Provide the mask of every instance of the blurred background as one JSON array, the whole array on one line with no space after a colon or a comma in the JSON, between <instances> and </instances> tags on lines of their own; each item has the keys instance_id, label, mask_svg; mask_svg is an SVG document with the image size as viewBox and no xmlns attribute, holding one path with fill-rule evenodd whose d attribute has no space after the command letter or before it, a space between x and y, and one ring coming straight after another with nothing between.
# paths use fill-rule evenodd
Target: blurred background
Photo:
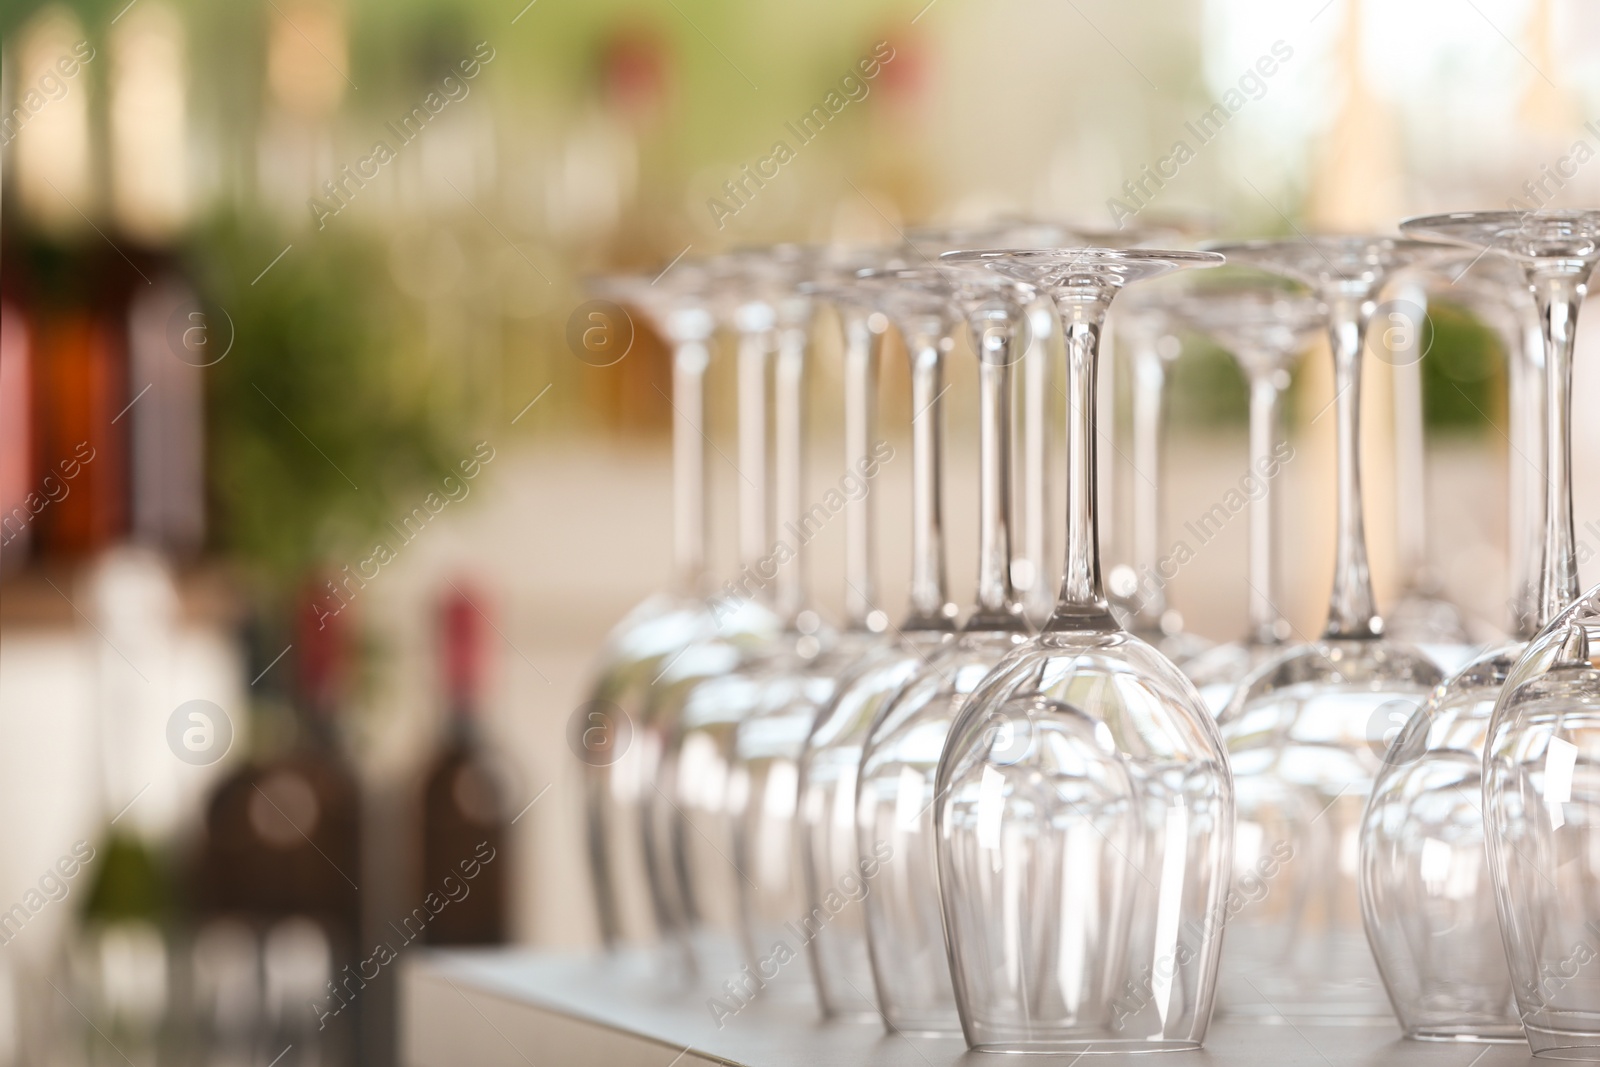
<instances>
[{"instance_id":1,"label":"blurred background","mask_svg":"<svg viewBox=\"0 0 1600 1067\"><path fill-rule=\"evenodd\" d=\"M0 339L0 1063L391 1063L395 976L412 942L590 946L598 935L581 849L580 764L566 738L608 627L670 576L670 371L664 346L642 326L625 359L597 368L567 341L586 277L779 240L895 242L908 225L1028 212L1109 228L1140 213L1204 216L1214 237L1377 229L1424 210L1589 205L1600 195L1600 10L1576 0L1478 0L1468 3L827 0L793 4L692 0L92 0L44 5L8 0L0 14L4 55ZM1424 363L1430 556L1446 591L1490 628L1507 625L1506 365L1494 331L1448 299L1433 306L1433 347ZM1218 502L1246 471L1243 381L1222 353L1194 344L1175 365L1162 545ZM1284 493L1284 604L1301 633L1319 630L1332 568L1330 368L1314 349L1296 372ZM1244 631L1244 523L1232 523L1167 588L1190 629L1221 640ZM1389 369L1375 362L1365 395L1368 523L1380 600L1398 589ZM947 509L954 588L962 600L975 574L975 372L953 360ZM1598 369L1584 358L1593 316L1579 341L1576 436L1580 561L1600 545ZM836 341L821 318L812 388L811 500L842 474ZM732 378L725 360L712 367L714 574L733 573ZM886 609L902 603L909 463L896 459L877 481ZM1116 418L1109 453L1107 565L1129 559L1125 420ZM842 528L817 538L812 589L825 609L841 602ZM887 360L883 433L908 456L905 368ZM777 157L778 174L753 184L746 169Z\"/></svg>"}]
</instances>

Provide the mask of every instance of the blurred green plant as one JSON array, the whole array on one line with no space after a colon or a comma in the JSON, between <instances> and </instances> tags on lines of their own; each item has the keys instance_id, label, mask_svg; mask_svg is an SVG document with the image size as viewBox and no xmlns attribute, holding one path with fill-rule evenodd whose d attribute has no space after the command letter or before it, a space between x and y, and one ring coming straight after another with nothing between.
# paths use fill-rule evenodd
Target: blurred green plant
<instances>
[{"instance_id":1,"label":"blurred green plant","mask_svg":"<svg viewBox=\"0 0 1600 1067\"><path fill-rule=\"evenodd\" d=\"M209 308L213 334L231 320L233 347L208 371L209 486L217 547L272 579L296 576L321 563L370 547L374 534L428 491L464 457L468 413L448 409L456 390L435 387L440 371L429 363L407 302L390 287L381 246L352 227L298 243L262 274L289 241L245 216L225 215L212 220L192 237L191 266Z\"/></svg>"}]
</instances>

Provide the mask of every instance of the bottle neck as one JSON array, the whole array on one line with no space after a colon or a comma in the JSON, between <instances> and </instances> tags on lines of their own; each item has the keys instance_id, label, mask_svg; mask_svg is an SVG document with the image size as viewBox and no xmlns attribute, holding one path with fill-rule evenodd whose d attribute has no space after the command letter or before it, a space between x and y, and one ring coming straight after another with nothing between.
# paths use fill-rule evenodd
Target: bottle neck
<instances>
[{"instance_id":1,"label":"bottle neck","mask_svg":"<svg viewBox=\"0 0 1600 1067\"><path fill-rule=\"evenodd\" d=\"M1364 526L1360 462L1360 393L1361 359L1366 327L1375 307L1370 291L1357 294L1335 294L1329 301L1329 330L1334 366L1337 451L1337 501L1335 574L1325 635L1327 639L1362 639L1375 637L1383 629L1373 595Z\"/></svg>"},{"instance_id":2,"label":"bottle neck","mask_svg":"<svg viewBox=\"0 0 1600 1067\"><path fill-rule=\"evenodd\" d=\"M1024 631L1026 627L1012 581L1011 506L1011 404L1012 366L1017 354L1016 316L1001 308L975 315L970 323L974 347L979 356L979 544L978 583L974 610L964 628L968 631Z\"/></svg>"},{"instance_id":3,"label":"bottle neck","mask_svg":"<svg viewBox=\"0 0 1600 1067\"><path fill-rule=\"evenodd\" d=\"M865 310L847 307L841 309L844 331L844 452L847 471L864 480L871 463L877 399L877 377L883 331L874 328L874 316ZM875 523L873 494L868 487L858 499L847 501L845 512L845 606L848 627L855 630L882 631L886 620L875 606L877 591L877 571L873 543Z\"/></svg>"},{"instance_id":4,"label":"bottle neck","mask_svg":"<svg viewBox=\"0 0 1600 1067\"><path fill-rule=\"evenodd\" d=\"M709 338L689 337L678 340L673 357L673 441L674 547L678 586L686 596L699 597L705 595L707 584L707 522L705 408L705 378L710 359Z\"/></svg>"},{"instance_id":5,"label":"bottle neck","mask_svg":"<svg viewBox=\"0 0 1600 1067\"><path fill-rule=\"evenodd\" d=\"M1066 553L1061 590L1056 610L1046 629L1053 631L1082 631L1107 632L1119 629L1104 594L1099 556L1096 487L1096 388L1098 351L1111 289L1081 290L1074 289L1057 295L1066 350L1067 406L1067 496Z\"/></svg>"},{"instance_id":6,"label":"bottle neck","mask_svg":"<svg viewBox=\"0 0 1600 1067\"><path fill-rule=\"evenodd\" d=\"M947 593L945 550L942 529L943 364L948 336L934 324L901 329L909 350L912 405L912 516L910 609L902 629L949 630L956 610Z\"/></svg>"},{"instance_id":7,"label":"bottle neck","mask_svg":"<svg viewBox=\"0 0 1600 1067\"><path fill-rule=\"evenodd\" d=\"M1545 359L1546 441L1544 454L1546 491L1541 569L1536 624L1540 630L1579 596L1571 479L1571 390L1572 360L1578 314L1593 265L1577 261L1529 265L1527 273L1539 316Z\"/></svg>"}]
</instances>

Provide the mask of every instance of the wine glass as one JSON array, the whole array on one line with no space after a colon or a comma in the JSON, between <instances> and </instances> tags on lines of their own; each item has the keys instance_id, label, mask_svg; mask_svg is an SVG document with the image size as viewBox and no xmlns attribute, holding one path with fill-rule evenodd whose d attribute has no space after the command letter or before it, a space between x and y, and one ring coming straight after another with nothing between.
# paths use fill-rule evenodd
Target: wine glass
<instances>
[{"instance_id":1,"label":"wine glass","mask_svg":"<svg viewBox=\"0 0 1600 1067\"><path fill-rule=\"evenodd\" d=\"M1401 587L1397 599L1385 613L1387 636L1425 649L1443 664L1458 660L1470 642L1464 612L1444 595L1427 543L1426 506L1426 453L1423 412L1422 367L1429 323L1427 281L1432 271L1403 272L1390 289L1379 330L1381 358L1391 365L1393 395L1396 526Z\"/></svg>"},{"instance_id":2,"label":"wine glass","mask_svg":"<svg viewBox=\"0 0 1600 1067\"><path fill-rule=\"evenodd\" d=\"M1027 343L1017 362L1017 417L1014 421L1015 535L1017 543L1012 562L1012 578L1028 619L1037 626L1047 620L1054 606L1054 590L1050 579L1052 534L1049 485L1052 471L1051 424L1055 406L1053 365L1060 359L1059 320L1048 297L1037 296L1027 310ZM914 228L907 233L908 244L926 260L947 251L1039 247L1074 247L1100 243L1086 238L1081 230L1056 221L1025 217L1004 217L979 225Z\"/></svg>"},{"instance_id":3,"label":"wine glass","mask_svg":"<svg viewBox=\"0 0 1600 1067\"><path fill-rule=\"evenodd\" d=\"M1577 315L1600 250L1600 211L1510 212L1461 213L1407 220L1406 232L1498 253L1519 263L1536 304L1544 340L1546 493L1538 613L1545 627L1505 672L1484 739L1470 736L1483 728L1481 714L1464 716L1466 761L1482 745L1483 830L1509 975L1524 1033L1536 1055L1565 1059L1600 1057L1600 986L1583 965L1593 959L1599 883L1596 874L1597 781L1593 724L1600 701L1600 675L1593 666L1588 645L1595 616L1593 598L1577 599L1577 566L1571 488L1571 374ZM1479 1005L1462 996L1447 1024L1499 1022L1484 1009L1504 1011L1503 1001ZM1466 841L1450 854L1451 873L1480 861L1467 820ZM1441 993L1455 992L1461 976L1453 973ZM1469 940L1462 936L1449 950L1470 952ZM1389 943L1393 932L1380 927L1379 939ZM1441 995L1437 986L1424 986L1419 993Z\"/></svg>"},{"instance_id":4,"label":"wine glass","mask_svg":"<svg viewBox=\"0 0 1600 1067\"><path fill-rule=\"evenodd\" d=\"M1219 1007L1229 1015L1355 1023L1393 1018L1361 927L1357 885L1357 830L1373 778L1381 767L1382 746L1370 739L1392 719L1407 719L1443 678L1433 661L1413 647L1386 639L1370 583L1362 511L1359 444L1360 365L1366 330L1384 280L1394 271L1442 256L1436 245L1383 237L1349 236L1286 239L1217 246L1233 262L1284 275L1310 286L1326 306L1333 355L1338 459L1336 568L1327 624L1321 639L1285 650L1244 680L1219 718L1238 788L1238 826L1234 866L1241 904L1230 924L1229 945L1223 963Z\"/></svg>"},{"instance_id":5,"label":"wine glass","mask_svg":"<svg viewBox=\"0 0 1600 1067\"><path fill-rule=\"evenodd\" d=\"M1494 706L1505 682L1533 636L1553 613L1519 614L1520 628L1514 639L1473 659L1434 692L1387 750L1360 828L1361 903L1368 939L1403 1032L1415 1039L1516 1041L1522 1038L1496 912L1484 838L1482 800L1484 747ZM1486 268L1465 260L1448 260L1441 271L1479 304L1510 303L1528 283L1518 268L1507 276L1491 269L1507 261L1501 256L1488 256ZM1512 403L1510 441L1525 440L1545 424L1543 404ZM1552 555L1536 554L1571 579L1560 600L1569 601L1577 594L1575 561L1559 562L1560 542ZM1402 223L1407 232L1443 240L1457 231L1452 226L1434 230L1430 219ZM1479 276L1501 275L1477 282L1477 294L1461 278L1474 266ZM1548 515L1542 516L1540 544L1551 545ZM1563 383L1551 383L1561 394L1557 406L1569 408ZM1512 449L1511 468L1530 461ZM1570 494L1556 516L1571 516ZM1567 442L1556 438L1545 447L1564 450ZM1526 360L1513 352L1511 373ZM1510 299L1492 291L1504 286Z\"/></svg>"},{"instance_id":6,"label":"wine glass","mask_svg":"<svg viewBox=\"0 0 1600 1067\"><path fill-rule=\"evenodd\" d=\"M1164 528L1163 490L1168 366L1182 354L1169 294L1147 291L1135 293L1123 318L1132 382L1132 480L1131 565L1112 568L1110 584L1114 605L1122 611L1127 629L1151 644L1179 666L1210 649L1212 642L1183 628L1181 613L1169 607L1161 570Z\"/></svg>"},{"instance_id":7,"label":"wine glass","mask_svg":"<svg viewBox=\"0 0 1600 1067\"><path fill-rule=\"evenodd\" d=\"M987 271L948 268L932 280L945 282L948 294L931 294L957 306L966 317L971 345L979 360L979 572L976 604L955 641L912 663L899 688L879 701L882 710L852 731L859 760L859 784L853 798L854 853L877 870L876 879L863 901L873 980L884 1022L892 1033L956 1034L960 1030L943 935L933 831L934 778L946 735L962 703L991 668L1022 643L1029 629L1011 579L1010 492L1011 367L1029 349L1028 314L1037 294L1033 288Z\"/></svg>"},{"instance_id":8,"label":"wine glass","mask_svg":"<svg viewBox=\"0 0 1600 1067\"><path fill-rule=\"evenodd\" d=\"M1048 293L1060 312L1068 355L1068 524L1065 575L1056 612L1041 634L1001 662L969 696L949 733L935 778L934 813L941 904L957 1007L969 1047L996 1052L1106 1052L1199 1047L1209 1020L1233 825L1233 786L1221 737L1192 684L1157 651L1119 626L1103 593L1097 539L1095 493L1095 367L1106 310L1121 285L1184 268L1221 264L1218 254L1146 250L1056 249L949 254L949 261L973 263Z\"/></svg>"},{"instance_id":9,"label":"wine glass","mask_svg":"<svg viewBox=\"0 0 1600 1067\"><path fill-rule=\"evenodd\" d=\"M657 678L650 721L658 724L663 737L658 778L645 789L648 857L652 889L686 968L723 956L738 930L739 883L747 877L734 856L734 825L740 801L730 763L737 725L763 702L770 680L800 672L821 653L829 637L816 613L795 602L796 576L789 544L774 539L772 521L773 482L769 477L769 382L780 347L802 345L807 303L796 300L796 288L811 260L804 252L788 246L765 251L743 250L719 257L708 265L713 281L713 307L737 332L740 573L725 584L715 604L717 613L748 610L752 604L782 620L780 631L756 656L742 656L725 641L691 643ZM798 492L798 472L791 469L781 481L786 492ZM796 447L788 444L780 466L798 462ZM783 598L777 596L780 576L786 584Z\"/></svg>"},{"instance_id":10,"label":"wine glass","mask_svg":"<svg viewBox=\"0 0 1600 1067\"><path fill-rule=\"evenodd\" d=\"M588 858L603 942L608 946L657 937L668 920L651 895L645 844L644 793L657 774L664 724L650 715L652 686L691 643L720 638L733 658L749 654L777 634L776 616L754 601L713 612L706 570L705 385L716 325L710 305L710 279L702 265L684 262L668 277L622 276L599 279L592 289L635 309L672 347L674 545L677 576L675 591L655 594L633 609L607 636L577 730L583 763ZM613 331L623 324L607 321L616 312L600 308L596 325Z\"/></svg>"},{"instance_id":11,"label":"wine glass","mask_svg":"<svg viewBox=\"0 0 1600 1067\"><path fill-rule=\"evenodd\" d=\"M937 271L927 268L872 268L827 289L848 321L871 316L897 324L910 358L912 394L912 590L908 615L894 631L895 640L880 643L840 679L832 699L816 718L801 755L799 797L801 851L809 916L827 914L827 923L815 923L807 943L819 1003L825 1017L877 1017L861 904L873 889L855 845L854 816L858 762L864 733L884 702L936 648L951 638L956 610L947 593L941 485L943 437L943 364L951 343L953 321L946 285ZM847 421L870 427L869 405L861 399L849 405L849 397L870 396L873 368L865 358L851 362L847 353ZM854 580L847 581L856 611L875 611L866 592Z\"/></svg>"},{"instance_id":12,"label":"wine glass","mask_svg":"<svg viewBox=\"0 0 1600 1067\"><path fill-rule=\"evenodd\" d=\"M1275 600L1277 541L1274 481L1287 456L1280 415L1282 397L1290 382L1290 368L1323 323L1323 308L1314 298L1259 283L1198 287L1170 307L1170 313L1179 326L1207 336L1229 352L1246 378L1249 395L1249 524L1249 630L1244 638L1218 645L1180 665L1199 690L1213 714L1220 714L1243 678L1281 652L1290 632Z\"/></svg>"}]
</instances>

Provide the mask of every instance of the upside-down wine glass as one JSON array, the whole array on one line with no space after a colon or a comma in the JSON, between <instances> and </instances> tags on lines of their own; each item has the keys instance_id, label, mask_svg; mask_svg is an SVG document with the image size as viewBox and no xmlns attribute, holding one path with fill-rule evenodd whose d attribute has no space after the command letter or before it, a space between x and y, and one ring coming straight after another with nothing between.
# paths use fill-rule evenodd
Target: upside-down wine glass
<instances>
[{"instance_id":1,"label":"upside-down wine glass","mask_svg":"<svg viewBox=\"0 0 1600 1067\"><path fill-rule=\"evenodd\" d=\"M1523 1037L1501 937L1485 842L1482 806L1484 750L1495 702L1532 636L1577 596L1577 570L1571 542L1560 537L1563 522L1570 531L1572 508L1569 484L1554 489L1563 497L1542 515L1539 607L1510 642L1478 656L1436 690L1388 748L1361 826L1361 903L1369 942L1403 1031L1414 1039L1516 1041ZM1410 219L1401 226L1410 235L1455 243L1465 236L1493 240L1480 215ZM1548 407L1562 414L1548 423L1545 456L1566 452L1570 404L1565 380L1549 381ZM1525 438L1528 417L1544 425L1543 408L1512 404L1510 441ZM1530 282L1518 271L1502 283L1526 288ZM1461 271L1467 264L1451 260L1447 270ZM1491 267L1504 260L1499 256L1485 256ZM1526 462L1513 452L1510 465Z\"/></svg>"},{"instance_id":2,"label":"upside-down wine glass","mask_svg":"<svg viewBox=\"0 0 1600 1067\"><path fill-rule=\"evenodd\" d=\"M943 364L951 342L951 317L936 273L927 269L869 269L831 290L847 321L875 316L898 326L910 359L912 418L911 595L906 619L894 630L895 641L883 643L846 674L807 738L800 765L800 832L807 903L808 948L819 1005L825 1017L878 1017L861 905L873 893L879 865L857 854L854 815L861 744L882 703L953 633L956 610L947 593L942 498ZM847 346L846 419L863 447L870 436L873 361ZM862 587L850 579L852 613L873 611L870 584Z\"/></svg>"},{"instance_id":3,"label":"upside-down wine glass","mask_svg":"<svg viewBox=\"0 0 1600 1067\"><path fill-rule=\"evenodd\" d=\"M737 726L733 746L734 860L743 876L738 884L740 929L747 962L765 976L787 951L799 954L812 939L801 850L800 763L808 736L845 675L860 661L888 642L871 628L849 628L838 635L805 663L773 674L756 709ZM814 512L803 504L805 333L797 325L781 335L776 380L777 514L780 544L793 537L795 557L777 571L779 616L816 615L807 605L803 565L806 542L816 535ZM791 302L809 318L810 296L796 292Z\"/></svg>"},{"instance_id":4,"label":"upside-down wine glass","mask_svg":"<svg viewBox=\"0 0 1600 1067\"><path fill-rule=\"evenodd\" d=\"M737 937L738 887L744 876L733 860L734 814L739 802L730 764L737 723L755 711L771 678L801 669L820 653L825 635L816 616L795 612L783 617L781 632L758 657L737 657L722 641L692 645L662 673L656 687L658 705L653 714L667 731L658 780L649 793L652 886L688 965L725 958ZM719 311L738 335L738 451L741 572L725 584L719 604L725 610L750 602L774 605L774 581L787 555L777 550L771 523L772 484L769 478L768 411L770 371L780 342L780 311L805 263L794 249L775 249L768 253L749 251L729 254L712 262Z\"/></svg>"},{"instance_id":5,"label":"upside-down wine glass","mask_svg":"<svg viewBox=\"0 0 1600 1067\"><path fill-rule=\"evenodd\" d=\"M1391 297L1384 305L1385 322L1378 324L1382 342L1374 348L1391 367L1393 394L1396 527L1400 583L1399 595L1384 617L1390 638L1418 645L1442 662L1459 661L1470 642L1463 611L1446 597L1427 544L1427 470L1422 363L1428 353L1429 297L1426 284L1429 271L1404 273L1391 288Z\"/></svg>"},{"instance_id":6,"label":"upside-down wine glass","mask_svg":"<svg viewBox=\"0 0 1600 1067\"><path fill-rule=\"evenodd\" d=\"M1021 373L1015 376L1017 417L1014 421L1015 516L1012 529L1018 543L1013 556L1013 583L1030 622L1037 626L1048 620L1054 604L1051 509L1049 489L1052 469L1051 426L1055 411L1054 364L1060 359L1059 320L1049 298L1039 295L1027 309L1027 346L1016 364ZM1078 229L1050 220L1008 217L979 225L917 228L907 232L908 242L926 261L946 251L1035 247L1075 247L1101 243L1084 237Z\"/></svg>"},{"instance_id":7,"label":"upside-down wine glass","mask_svg":"<svg viewBox=\"0 0 1600 1067\"><path fill-rule=\"evenodd\" d=\"M1571 378L1577 315L1600 252L1600 211L1466 213L1407 221L1408 232L1490 250L1519 262L1537 306L1544 343L1547 492L1539 612L1546 625L1507 673L1489 722L1483 760L1483 830L1505 954L1522 1028L1536 1056L1563 1059L1600 1059L1600 979L1593 968L1600 918L1600 746L1596 742L1600 708L1600 672L1595 671L1588 642L1600 634L1590 596L1567 608L1578 589L1571 484Z\"/></svg>"},{"instance_id":8,"label":"upside-down wine glass","mask_svg":"<svg viewBox=\"0 0 1600 1067\"><path fill-rule=\"evenodd\" d=\"M594 289L634 308L672 348L674 548L677 574L677 590L652 596L629 613L608 635L583 716L573 725L583 757L588 856L602 938L607 947L659 937L668 921L651 893L644 842L646 793L656 778L665 724L651 720L652 686L689 644L718 638L732 657L750 654L777 634L776 617L754 600L713 611L707 579L705 384L716 324L710 306L709 279L700 264L684 263L669 279L629 276L600 279ZM621 323L599 322L613 334L621 333ZM612 312L604 308L595 313L603 319Z\"/></svg>"},{"instance_id":9,"label":"upside-down wine glass","mask_svg":"<svg viewBox=\"0 0 1600 1067\"><path fill-rule=\"evenodd\" d=\"M1104 594L1097 542L1095 494L1095 366L1106 310L1121 285L1180 269L1221 264L1217 254L1145 250L1053 249L950 254L950 261L973 263L1046 292L1059 308L1068 357L1067 551L1060 601L1044 631L997 666L968 698L949 733L935 779L934 813L941 902L957 1008L969 1047L996 1052L1109 1052L1197 1048L1210 1018L1233 823L1233 786L1220 736L1197 691L1169 660L1118 625Z\"/></svg>"},{"instance_id":10,"label":"upside-down wine glass","mask_svg":"<svg viewBox=\"0 0 1600 1067\"><path fill-rule=\"evenodd\" d=\"M1290 369L1323 324L1323 310L1317 299L1261 284L1198 287L1170 309L1174 319L1184 327L1208 337L1230 353L1248 382L1249 464L1239 484L1247 489L1249 516L1248 607L1250 628L1244 638L1215 646L1181 665L1214 715L1220 713L1246 676L1282 651L1290 630L1276 603L1278 536L1275 479L1294 454L1283 433L1280 414L1282 396L1290 383Z\"/></svg>"},{"instance_id":11,"label":"upside-down wine glass","mask_svg":"<svg viewBox=\"0 0 1600 1067\"><path fill-rule=\"evenodd\" d=\"M871 857L882 864L864 902L874 984L884 1023L891 1033L954 1034L961 1032L944 941L933 830L934 780L944 743L960 705L992 668L1024 641L1030 631L1011 581L1010 490L1012 366L1028 348L1028 310L1036 295L1034 289L991 272L959 267L934 273L933 296L961 309L979 365L979 488L978 587L974 607L956 639L919 663L863 732L854 823L856 850L864 863Z\"/></svg>"},{"instance_id":12,"label":"upside-down wine glass","mask_svg":"<svg viewBox=\"0 0 1600 1067\"><path fill-rule=\"evenodd\" d=\"M1238 901L1223 962L1218 1008L1231 1016L1345 1023L1381 1022L1392 1018L1361 924L1357 885L1358 827L1384 748L1373 726L1414 712L1442 677L1432 660L1411 646L1386 639L1371 587L1363 522L1359 444L1360 367L1368 322L1384 280L1393 271L1441 257L1437 246L1383 237L1313 237L1217 246L1231 261L1287 276L1310 286L1326 306L1334 366L1338 477L1334 582L1326 628L1320 640L1288 649L1245 679L1218 721L1229 748L1238 794L1238 826L1234 864Z\"/></svg>"},{"instance_id":13,"label":"upside-down wine glass","mask_svg":"<svg viewBox=\"0 0 1600 1067\"><path fill-rule=\"evenodd\" d=\"M1170 607L1165 587L1168 576L1161 575L1164 541L1165 438L1169 365L1182 354L1170 305L1175 298L1172 294L1144 292L1130 296L1123 320L1132 382L1132 474L1131 565L1112 568L1110 583L1114 605L1126 612L1127 629L1151 644L1180 667L1212 646L1210 641L1183 628L1181 615Z\"/></svg>"}]
</instances>

